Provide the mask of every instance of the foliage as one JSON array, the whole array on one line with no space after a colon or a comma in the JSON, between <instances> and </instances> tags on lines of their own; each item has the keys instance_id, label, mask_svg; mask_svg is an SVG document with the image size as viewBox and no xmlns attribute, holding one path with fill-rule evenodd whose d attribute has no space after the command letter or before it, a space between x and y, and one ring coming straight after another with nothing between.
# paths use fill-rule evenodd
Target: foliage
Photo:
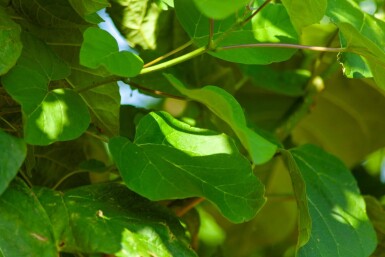
<instances>
[{"instance_id":1,"label":"foliage","mask_svg":"<svg viewBox=\"0 0 385 257\"><path fill-rule=\"evenodd\" d=\"M0 0L0 148L0 257L21 256L240 256L328 256L349 257L383 256L385 227L383 200L385 188L380 178L385 145L384 123L385 95L385 28L383 0L302 0L209 1L197 0ZM143 109L137 106L121 105L121 98L130 97L119 93L118 81L124 87L137 88L141 94L156 98L158 103ZM101 9L106 10L132 49L122 51L113 35L97 26L104 20L98 15Z\"/></svg>"}]
</instances>

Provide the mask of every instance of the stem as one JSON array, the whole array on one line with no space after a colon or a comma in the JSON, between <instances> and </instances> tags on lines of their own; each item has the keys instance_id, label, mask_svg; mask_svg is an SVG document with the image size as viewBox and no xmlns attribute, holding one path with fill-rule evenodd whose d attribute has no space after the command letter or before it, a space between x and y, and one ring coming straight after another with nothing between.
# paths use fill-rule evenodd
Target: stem
<instances>
[{"instance_id":1,"label":"stem","mask_svg":"<svg viewBox=\"0 0 385 257\"><path fill-rule=\"evenodd\" d=\"M162 60L167 58L172 55L177 53L183 50L189 46L192 45L193 41L194 40L190 40L190 41L175 49L170 52L151 61L147 63L142 67L145 68L146 68L153 65L153 64L157 63Z\"/></svg>"},{"instance_id":2,"label":"stem","mask_svg":"<svg viewBox=\"0 0 385 257\"><path fill-rule=\"evenodd\" d=\"M16 132L18 131L12 124L2 117L0 115L0 119L5 123L11 128L12 128L13 131Z\"/></svg>"},{"instance_id":3,"label":"stem","mask_svg":"<svg viewBox=\"0 0 385 257\"><path fill-rule=\"evenodd\" d=\"M74 175L82 173L89 172L86 170L76 170L67 174L58 181L52 188L52 190L56 190L65 180Z\"/></svg>"},{"instance_id":4,"label":"stem","mask_svg":"<svg viewBox=\"0 0 385 257\"><path fill-rule=\"evenodd\" d=\"M158 71L180 63L186 61L204 53L207 51L206 47L201 47L199 48L186 54L173 59L160 64L145 68L139 73L142 74L146 74L152 72Z\"/></svg>"},{"instance_id":5,"label":"stem","mask_svg":"<svg viewBox=\"0 0 385 257\"><path fill-rule=\"evenodd\" d=\"M176 216L181 217L185 215L185 214L193 208L200 203L205 200L204 198L200 197L195 197L197 198L192 198L181 200L183 201L181 206L176 205L172 204L171 204L170 208L174 209Z\"/></svg>"},{"instance_id":6,"label":"stem","mask_svg":"<svg viewBox=\"0 0 385 257\"><path fill-rule=\"evenodd\" d=\"M19 172L20 174L23 178L30 188L34 187L33 186L33 185L29 179L21 169Z\"/></svg>"},{"instance_id":7,"label":"stem","mask_svg":"<svg viewBox=\"0 0 385 257\"><path fill-rule=\"evenodd\" d=\"M256 44L244 44L225 46L218 48L217 51L223 51L232 49L247 48L282 48L297 49L301 49L314 51L329 52L345 52L348 50L345 48L335 48L319 46L311 46L295 44L279 43L258 43Z\"/></svg>"},{"instance_id":8,"label":"stem","mask_svg":"<svg viewBox=\"0 0 385 257\"><path fill-rule=\"evenodd\" d=\"M214 21L213 19L209 19L209 36L208 45L208 49L211 49L213 47L213 43L215 42L213 42L214 28Z\"/></svg>"},{"instance_id":9,"label":"stem","mask_svg":"<svg viewBox=\"0 0 385 257\"><path fill-rule=\"evenodd\" d=\"M165 97L167 97L182 100L187 100L187 98L180 96L178 96L164 92L157 90L150 89L133 82L129 82L130 87L131 86L147 92L149 92L153 94Z\"/></svg>"},{"instance_id":10,"label":"stem","mask_svg":"<svg viewBox=\"0 0 385 257\"><path fill-rule=\"evenodd\" d=\"M259 7L247 18L241 23L241 26L245 25L247 23L257 14L265 7L267 6L267 4L271 2L271 0L267 0ZM252 8L249 3L248 7L252 10Z\"/></svg>"}]
</instances>

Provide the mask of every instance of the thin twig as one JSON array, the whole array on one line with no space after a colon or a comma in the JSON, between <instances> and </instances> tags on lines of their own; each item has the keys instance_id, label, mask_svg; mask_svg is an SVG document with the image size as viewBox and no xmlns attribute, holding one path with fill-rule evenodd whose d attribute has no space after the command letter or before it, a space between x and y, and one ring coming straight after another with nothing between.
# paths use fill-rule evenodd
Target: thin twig
<instances>
[{"instance_id":1,"label":"thin twig","mask_svg":"<svg viewBox=\"0 0 385 257\"><path fill-rule=\"evenodd\" d=\"M295 44L279 43L258 43L254 44L244 44L225 46L218 48L217 47L217 51L223 51L232 49L247 48L282 48L297 49L301 49L314 51L329 52L345 52L348 50L345 48L335 48L319 46L311 46Z\"/></svg>"},{"instance_id":2,"label":"thin twig","mask_svg":"<svg viewBox=\"0 0 385 257\"><path fill-rule=\"evenodd\" d=\"M256 9L253 13L242 22L241 26L245 25L246 24L254 17L265 7L273 0L266 0L263 4ZM249 6L250 8L250 3Z\"/></svg>"},{"instance_id":3,"label":"thin twig","mask_svg":"<svg viewBox=\"0 0 385 257\"><path fill-rule=\"evenodd\" d=\"M9 122L4 118L0 116L0 119L5 123L15 132L19 131Z\"/></svg>"},{"instance_id":4,"label":"thin twig","mask_svg":"<svg viewBox=\"0 0 385 257\"><path fill-rule=\"evenodd\" d=\"M209 36L208 45L208 49L211 49L213 45L213 41L214 29L214 21L213 19L209 19Z\"/></svg>"},{"instance_id":5,"label":"thin twig","mask_svg":"<svg viewBox=\"0 0 385 257\"><path fill-rule=\"evenodd\" d=\"M88 170L76 170L67 174L58 181L52 188L52 190L56 190L65 180L72 176L77 174L89 172Z\"/></svg>"},{"instance_id":6,"label":"thin twig","mask_svg":"<svg viewBox=\"0 0 385 257\"><path fill-rule=\"evenodd\" d=\"M154 64L158 63L158 62L163 60L169 57L170 56L175 54L183 50L189 46L192 45L193 41L194 40L190 40L190 41L175 49L166 54L163 55L145 64L143 67L144 68L152 66Z\"/></svg>"},{"instance_id":7,"label":"thin twig","mask_svg":"<svg viewBox=\"0 0 385 257\"><path fill-rule=\"evenodd\" d=\"M85 134L89 135L97 139L98 139L103 142L108 143L109 141L108 139L98 135L94 133L89 131L85 131Z\"/></svg>"},{"instance_id":8,"label":"thin twig","mask_svg":"<svg viewBox=\"0 0 385 257\"><path fill-rule=\"evenodd\" d=\"M175 99L182 100L186 100L188 99L184 97L171 94L157 90L152 89L145 87L133 82L129 82L130 87L131 86L147 92L163 97L173 98Z\"/></svg>"},{"instance_id":9,"label":"thin twig","mask_svg":"<svg viewBox=\"0 0 385 257\"><path fill-rule=\"evenodd\" d=\"M192 198L184 200L184 205L182 206L177 206L175 210L175 215L179 217L181 217L183 216L189 211L197 205L205 200L205 198L201 197L197 197L199 198Z\"/></svg>"}]
</instances>

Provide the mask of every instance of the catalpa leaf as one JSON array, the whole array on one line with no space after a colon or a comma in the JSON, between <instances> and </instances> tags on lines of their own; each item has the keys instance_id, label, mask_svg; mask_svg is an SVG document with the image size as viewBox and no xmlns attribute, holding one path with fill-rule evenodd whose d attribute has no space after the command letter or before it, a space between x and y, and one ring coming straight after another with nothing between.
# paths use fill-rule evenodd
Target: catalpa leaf
<instances>
[{"instance_id":1,"label":"catalpa leaf","mask_svg":"<svg viewBox=\"0 0 385 257\"><path fill-rule=\"evenodd\" d=\"M57 253L53 231L52 224L47 214L41 205L36 196L27 186L24 182L19 179L15 179L4 193L0 196L0 250L4 257L13 256L33 256L50 257L57 256Z\"/></svg>"},{"instance_id":2,"label":"catalpa leaf","mask_svg":"<svg viewBox=\"0 0 385 257\"><path fill-rule=\"evenodd\" d=\"M170 74L166 74L165 76L178 91L189 98L202 103L216 115L228 124L233 130L243 145L248 151L252 159L255 164L261 164L270 160L276 152L277 146L267 140L249 128L248 128L245 116L241 107L234 97L221 88L213 86L208 86L198 89L188 89L178 80Z\"/></svg>"},{"instance_id":3,"label":"catalpa leaf","mask_svg":"<svg viewBox=\"0 0 385 257\"><path fill-rule=\"evenodd\" d=\"M292 23L296 29L299 34L301 34L303 28L318 22L322 19L325 14L326 9L328 0L304 0L300 1L292 0L282 0L282 2L288 12Z\"/></svg>"},{"instance_id":4,"label":"catalpa leaf","mask_svg":"<svg viewBox=\"0 0 385 257\"><path fill-rule=\"evenodd\" d=\"M257 43L297 43L298 39L297 34L291 23L286 10L281 4L269 4L261 11L249 22L242 27L238 27L240 16L245 12L241 11L238 15L233 15L223 20L214 22L213 33L213 41L214 49L208 53L218 58L233 62L248 64L267 64L287 60L297 51L292 49L257 47ZM184 29L193 40L197 46L202 47L209 44L209 19L202 14L191 1L178 0L174 2L177 16ZM249 44L256 44L253 46L246 46Z\"/></svg>"},{"instance_id":5,"label":"catalpa leaf","mask_svg":"<svg viewBox=\"0 0 385 257\"><path fill-rule=\"evenodd\" d=\"M369 256L374 250L376 246L376 234L366 214L365 203L363 198L360 193L355 180L351 173L340 160L325 152L321 149L311 145L306 145L290 150L296 165L306 185L307 202L312 223L312 228L310 238L307 244L298 249L298 256L320 256L359 257ZM294 181L293 187L300 186L302 191L304 187Z\"/></svg>"},{"instance_id":6,"label":"catalpa leaf","mask_svg":"<svg viewBox=\"0 0 385 257\"><path fill-rule=\"evenodd\" d=\"M21 139L16 138L0 130L0 149L5 149L0 152L0 195L2 194L16 175L24 160L25 159L27 150L25 142Z\"/></svg>"},{"instance_id":7,"label":"catalpa leaf","mask_svg":"<svg viewBox=\"0 0 385 257\"><path fill-rule=\"evenodd\" d=\"M237 150L232 140L225 135L206 130L194 128L175 120L169 115L162 113L152 113L140 120L134 142L122 137L117 137L110 140L109 149L126 185L131 189L140 194L153 200L175 199L193 197L203 197L215 204L225 217L236 223L251 219L266 201L263 196L264 188L260 181L253 175L250 164Z\"/></svg>"},{"instance_id":8,"label":"catalpa leaf","mask_svg":"<svg viewBox=\"0 0 385 257\"><path fill-rule=\"evenodd\" d=\"M108 0L69 0L69 2L73 8L80 16L85 17L88 15L95 13L100 10L102 9L110 6Z\"/></svg>"},{"instance_id":9,"label":"catalpa leaf","mask_svg":"<svg viewBox=\"0 0 385 257\"><path fill-rule=\"evenodd\" d=\"M202 13L208 17L215 19L223 19L235 13L241 8L245 8L250 1L248 0L232 1L234 0L209 0L211 1L203 0L194 0L195 3L198 8Z\"/></svg>"},{"instance_id":10,"label":"catalpa leaf","mask_svg":"<svg viewBox=\"0 0 385 257\"><path fill-rule=\"evenodd\" d=\"M119 51L118 45L115 39L108 32L98 28L89 28L83 33L84 39L80 52L80 64L81 64L87 67L95 69L101 66L106 68L106 70L115 75L127 77L133 77L139 74L143 66L143 61L134 53L127 51Z\"/></svg>"},{"instance_id":11,"label":"catalpa leaf","mask_svg":"<svg viewBox=\"0 0 385 257\"><path fill-rule=\"evenodd\" d=\"M128 190L124 185L116 183L106 183L104 184L90 185L69 190L63 193L44 188L38 188L34 190L52 223L57 247L59 251L74 253L78 252L111 254L119 256L163 256L167 257L176 256L192 257L197 255L187 246L183 229L178 220L167 210L151 202Z\"/></svg>"},{"instance_id":12,"label":"catalpa leaf","mask_svg":"<svg viewBox=\"0 0 385 257\"><path fill-rule=\"evenodd\" d=\"M20 34L21 30L20 26L11 19L5 11L4 9L0 7L0 22L1 26L0 29L0 49L2 49L0 52L0 75L7 73L15 64L21 53L22 49L22 44L20 38Z\"/></svg>"}]
</instances>

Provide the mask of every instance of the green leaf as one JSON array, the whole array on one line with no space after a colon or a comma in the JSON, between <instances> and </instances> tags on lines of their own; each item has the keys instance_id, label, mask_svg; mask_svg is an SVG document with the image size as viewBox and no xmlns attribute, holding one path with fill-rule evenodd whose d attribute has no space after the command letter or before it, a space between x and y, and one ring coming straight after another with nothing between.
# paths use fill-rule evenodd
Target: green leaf
<instances>
[{"instance_id":1,"label":"green leaf","mask_svg":"<svg viewBox=\"0 0 385 257\"><path fill-rule=\"evenodd\" d=\"M363 198L360 193L355 180L351 173L340 160L325 152L321 149L311 145L306 145L290 150L290 151L299 170L305 182L309 212L312 219L312 229L309 242L298 250L298 256L321 256L360 257L369 256L374 250L376 246L376 237L375 232L366 214L365 203ZM294 182L294 187L299 186Z\"/></svg>"},{"instance_id":2,"label":"green leaf","mask_svg":"<svg viewBox=\"0 0 385 257\"><path fill-rule=\"evenodd\" d=\"M376 250L371 256L374 257L382 257L385 251L385 211L383 205L375 198L369 195L364 197L366 204L366 208L368 216L376 231L378 243Z\"/></svg>"},{"instance_id":3,"label":"green leaf","mask_svg":"<svg viewBox=\"0 0 385 257\"><path fill-rule=\"evenodd\" d=\"M80 16L85 17L88 15L95 13L100 10L102 9L110 6L109 2L106 0L69 0L69 2L73 8Z\"/></svg>"},{"instance_id":4,"label":"green leaf","mask_svg":"<svg viewBox=\"0 0 385 257\"><path fill-rule=\"evenodd\" d=\"M237 150L230 138L223 134L216 134L210 131L194 128L175 120L171 116L164 113L151 113L142 119L138 125L136 137L134 143L122 137L112 138L109 143L109 149L127 186L136 192L148 198L155 200L195 197L203 197L214 203L219 209L223 215L232 221L238 223L252 218L265 202L263 195L264 189L262 184L252 173L250 164Z\"/></svg>"},{"instance_id":5,"label":"green leaf","mask_svg":"<svg viewBox=\"0 0 385 257\"><path fill-rule=\"evenodd\" d=\"M0 130L0 149L5 149L0 152L0 195L5 191L9 184L13 179L16 175L23 162L26 157L27 150L26 145L24 141L18 138L16 138Z\"/></svg>"},{"instance_id":6,"label":"green leaf","mask_svg":"<svg viewBox=\"0 0 385 257\"><path fill-rule=\"evenodd\" d=\"M55 244L55 240L51 223L45 211L32 191L20 180L16 178L10 185L6 191L0 196L0 249L4 257L12 256L51 257L58 255Z\"/></svg>"},{"instance_id":7,"label":"green leaf","mask_svg":"<svg viewBox=\"0 0 385 257\"><path fill-rule=\"evenodd\" d=\"M292 23L296 29L299 34L301 34L303 28L318 22L322 19L325 14L326 8L327 8L328 0L304 0L300 1L292 0L282 0L283 4L287 10L290 17Z\"/></svg>"},{"instance_id":8,"label":"green leaf","mask_svg":"<svg viewBox=\"0 0 385 257\"><path fill-rule=\"evenodd\" d=\"M178 91L190 98L203 104L208 108L216 115L228 124L233 130L243 145L248 151L252 159L255 164L261 164L270 160L276 152L277 147L273 144L249 128L248 127L242 108L234 97L221 88L213 86L208 86L198 89L188 89L178 80L170 74L166 74L165 76Z\"/></svg>"},{"instance_id":9,"label":"green leaf","mask_svg":"<svg viewBox=\"0 0 385 257\"><path fill-rule=\"evenodd\" d=\"M105 183L72 189L64 193L42 188L34 190L45 209L54 227L57 247L60 251L71 252L117 254L121 256L131 256L142 254L141 256L196 256L194 252L187 247L184 236L184 232L179 222L169 211L158 206L130 191L123 185L115 183ZM129 250L134 254L129 255L125 251L130 244L141 248Z\"/></svg>"},{"instance_id":10,"label":"green leaf","mask_svg":"<svg viewBox=\"0 0 385 257\"><path fill-rule=\"evenodd\" d=\"M282 156L291 178L293 189L297 204L299 222L298 223L299 236L297 244L297 249L303 247L309 240L311 236L312 226L312 220L309 211L308 201L306 189L306 185L300 169L297 164L296 161L290 151L282 150Z\"/></svg>"},{"instance_id":11,"label":"green leaf","mask_svg":"<svg viewBox=\"0 0 385 257\"><path fill-rule=\"evenodd\" d=\"M234 46L252 44L264 43L268 42L273 43L297 43L297 35L291 23L285 8L280 4L269 4L248 23L239 29L239 16L242 12L238 15L233 15L221 21L215 21L213 30L215 50L207 52L216 57L227 61L248 64L267 64L287 60L297 51L294 49L270 48L254 47L242 47L227 49L221 48L227 46ZM207 45L209 40L209 19L199 12L191 1L175 0L175 8L178 19L186 31L193 40L197 46L201 47Z\"/></svg>"},{"instance_id":12,"label":"green leaf","mask_svg":"<svg viewBox=\"0 0 385 257\"><path fill-rule=\"evenodd\" d=\"M101 66L104 67L113 74L126 77L133 77L139 74L143 66L143 61L134 53L126 51L119 51L117 42L108 32L97 28L88 28L84 33L84 40L80 52L80 64L81 64L87 67L95 69Z\"/></svg>"},{"instance_id":13,"label":"green leaf","mask_svg":"<svg viewBox=\"0 0 385 257\"><path fill-rule=\"evenodd\" d=\"M373 77L372 73L369 66L368 65L367 61L359 55L352 53L340 53L338 57L339 62L341 63L343 67L343 71L346 77L351 78L364 78Z\"/></svg>"},{"instance_id":14,"label":"green leaf","mask_svg":"<svg viewBox=\"0 0 385 257\"><path fill-rule=\"evenodd\" d=\"M325 85L329 85L318 98L310 113L305 117L301 121L292 132L293 141L298 145L309 143L315 144L320 146L327 151L335 155L342 160L349 168L361 162L369 154L385 145L385 135L381 132L385 130L385 122L383 119L383 111L385 107L385 95L380 89L366 81L354 79L346 79L340 74L338 74L330 79L325 81Z\"/></svg>"},{"instance_id":15,"label":"green leaf","mask_svg":"<svg viewBox=\"0 0 385 257\"><path fill-rule=\"evenodd\" d=\"M195 3L199 10L205 15L211 18L216 19L223 19L235 13L241 8L246 8L247 4L251 1L247 0L234 1L232 0L209 0L211 1L203 0L194 0Z\"/></svg>"},{"instance_id":16,"label":"green leaf","mask_svg":"<svg viewBox=\"0 0 385 257\"><path fill-rule=\"evenodd\" d=\"M89 113L86 105L79 95L71 90L65 89L56 89L49 92L40 104L31 113L27 114L27 121L24 128L24 134L26 142L37 145L46 145L56 141L65 141L74 139L78 137L88 128L90 121Z\"/></svg>"},{"instance_id":17,"label":"green leaf","mask_svg":"<svg viewBox=\"0 0 385 257\"><path fill-rule=\"evenodd\" d=\"M2 49L0 52L0 75L7 73L15 64L21 53L22 49L22 44L20 38L20 34L21 30L20 26L11 19L5 11L4 9L0 7L0 22L1 26L0 29L0 49Z\"/></svg>"}]
</instances>

